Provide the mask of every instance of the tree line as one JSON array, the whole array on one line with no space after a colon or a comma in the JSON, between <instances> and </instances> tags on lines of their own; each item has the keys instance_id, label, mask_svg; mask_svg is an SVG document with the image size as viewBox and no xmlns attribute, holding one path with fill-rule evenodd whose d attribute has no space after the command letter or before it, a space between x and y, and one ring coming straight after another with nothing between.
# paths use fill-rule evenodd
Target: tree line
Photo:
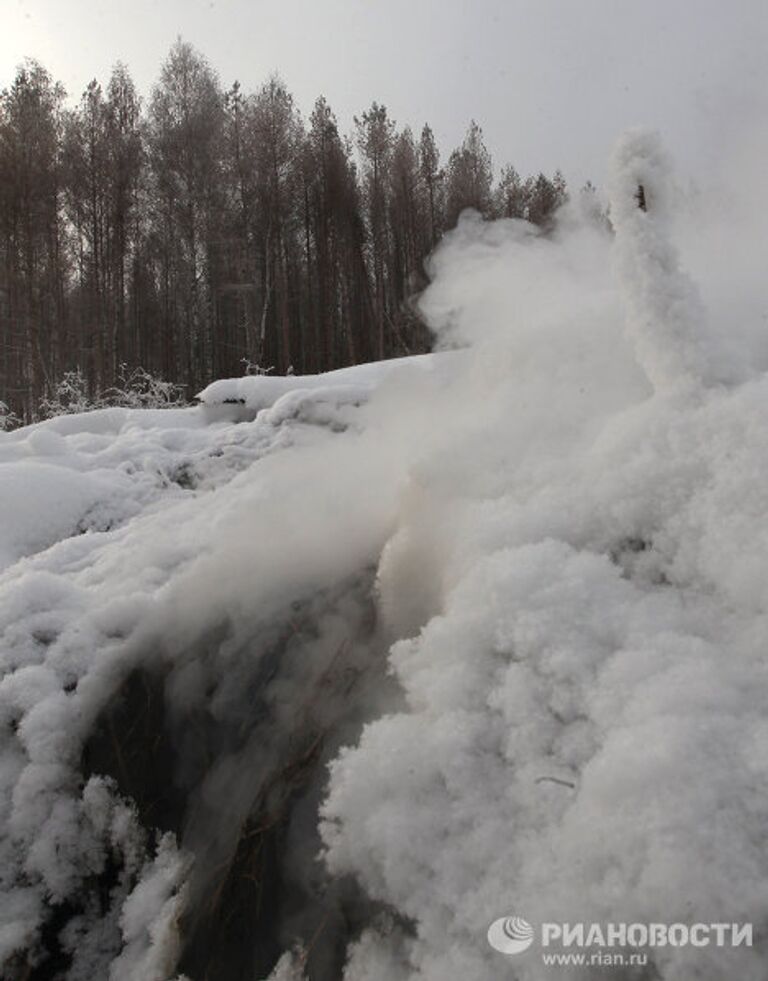
<instances>
[{"instance_id":1,"label":"tree line","mask_svg":"<svg viewBox=\"0 0 768 981\"><path fill-rule=\"evenodd\" d=\"M429 338L410 301L426 283L423 261L465 207L475 208L485 217L519 217L545 227L568 192L561 173L522 178L512 166L503 167L496 182L481 128L472 121L462 143L443 164L432 130L425 124L418 137L407 127L399 129L385 107L375 102L355 120L352 135L342 135L331 107L321 96L305 121L281 78L272 76L256 92L244 93L237 82L226 92L205 57L181 40L172 47L148 101L141 100L127 68L118 63L105 87L93 80L75 107L67 107L65 91L37 61L27 61L0 97L0 400L27 422L67 372L79 371L90 393L103 392L136 367L181 386L190 395L216 377L239 375L258 366L306 373L428 349Z\"/></svg>"}]
</instances>

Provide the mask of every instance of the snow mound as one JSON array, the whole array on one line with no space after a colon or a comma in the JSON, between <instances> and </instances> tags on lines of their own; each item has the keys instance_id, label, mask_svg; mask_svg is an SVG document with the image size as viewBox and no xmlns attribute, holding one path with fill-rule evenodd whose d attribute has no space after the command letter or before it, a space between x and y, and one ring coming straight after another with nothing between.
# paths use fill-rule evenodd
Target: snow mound
<instances>
[{"instance_id":1,"label":"snow mound","mask_svg":"<svg viewBox=\"0 0 768 981\"><path fill-rule=\"evenodd\" d=\"M361 402L394 370L400 372L409 368L426 371L431 371L432 361L430 355L417 355L404 358L358 365L315 375L291 375L287 376L257 375L215 381L195 396L210 421L227 420L237 422L255 419L259 411L274 406L285 396L301 391L319 391L321 399L327 400L329 393L338 391L340 398Z\"/></svg>"},{"instance_id":2,"label":"snow mound","mask_svg":"<svg viewBox=\"0 0 768 981\"><path fill-rule=\"evenodd\" d=\"M313 650L317 678L334 678L339 653L370 605L355 578L377 559L393 510L397 476L387 477L388 458L371 458L357 473L369 493L343 501L362 421L355 418L377 381L392 372L392 365L344 372L345 383L290 390L253 421L210 423L203 410L105 410L63 417L0 436L0 483L3 505L0 551L6 569L0 576L0 827L1 888L0 961L13 976L38 963L71 979L93 977L159 979L170 977L180 954L179 926L190 869L190 852L178 850L183 815L170 804L158 807L150 795L172 795L177 780L192 799L220 778L239 739L212 734L210 752L224 759L188 777L174 771L190 708L215 717L244 712L261 672L272 677L286 627ZM212 619L231 626L232 635L206 669L210 651L202 641ZM316 473L316 521L300 521L306 506L304 474ZM355 668L356 647L338 668L345 689ZM267 760L281 758L264 733L257 740ZM219 815L226 850L232 830ZM228 792L231 821L239 810ZM243 790L242 821L251 801ZM422 359L416 374L425 375L428 359ZM354 445L336 444L347 432ZM206 831L206 851L217 851ZM171 708L163 708L166 685Z\"/></svg>"}]
</instances>

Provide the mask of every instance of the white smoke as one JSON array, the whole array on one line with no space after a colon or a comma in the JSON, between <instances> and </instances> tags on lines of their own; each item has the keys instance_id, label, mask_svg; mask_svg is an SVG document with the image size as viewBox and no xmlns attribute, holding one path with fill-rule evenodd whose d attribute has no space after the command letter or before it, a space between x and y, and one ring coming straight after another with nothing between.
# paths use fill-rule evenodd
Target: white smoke
<instances>
[{"instance_id":1,"label":"white smoke","mask_svg":"<svg viewBox=\"0 0 768 981\"><path fill-rule=\"evenodd\" d=\"M400 965L371 975L391 979L496 978L503 964L481 940L490 921L513 912L533 921L767 921L766 862L759 848L764 811L756 802L764 741L762 643L767 611L768 536L764 533L767 385L756 364L730 363L722 353L753 326L711 314L678 258L673 239L713 220L684 212L656 137L635 131L621 141L614 156L611 211L616 240L565 215L551 240L517 223L463 222L434 259L436 278L422 305L448 342L473 342L478 352L463 388L474 428L465 425L452 449L426 454L415 470L418 479L379 569L383 598L413 635L392 647L390 663L406 694L407 709L367 725L359 744L333 762L324 830L329 868L357 875L368 893L416 925L391 955L392 937L380 939L379 961ZM764 976L767 956L760 949L660 950L649 971L666 979ZM707 283L708 296L728 296L728 270L719 267ZM539 978L543 967L535 958L514 963L519 977ZM350 961L347 979L363 978L358 948ZM411 608L414 596L424 596L422 621ZM638 184L645 186L647 211L638 209Z\"/></svg>"},{"instance_id":2,"label":"white smoke","mask_svg":"<svg viewBox=\"0 0 768 981\"><path fill-rule=\"evenodd\" d=\"M709 337L705 310L695 285L681 269L677 251L669 240L668 227L673 203L670 199L671 167L657 135L643 130L636 130L624 135L614 150L610 188L611 220L616 233L615 251L617 268L623 296L628 309L627 326L640 363L656 389L712 383L718 379L719 360Z\"/></svg>"}]
</instances>

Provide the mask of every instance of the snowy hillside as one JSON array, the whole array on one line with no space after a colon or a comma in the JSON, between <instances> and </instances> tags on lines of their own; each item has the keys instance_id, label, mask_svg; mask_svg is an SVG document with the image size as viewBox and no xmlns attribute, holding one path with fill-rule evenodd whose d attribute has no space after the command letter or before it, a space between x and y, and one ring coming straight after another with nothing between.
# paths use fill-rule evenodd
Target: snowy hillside
<instances>
[{"instance_id":1,"label":"snowy hillside","mask_svg":"<svg viewBox=\"0 0 768 981\"><path fill-rule=\"evenodd\" d=\"M768 973L768 856L765 849L768 704L768 354L762 274L731 281L721 259L723 236L679 199L656 137L638 131L623 138L613 158L612 232L567 210L551 238L519 221L485 223L466 215L435 256L421 308L437 334L439 354L312 377L222 380L202 392L199 407L158 411L112 409L61 418L0 436L0 877L0 962L10 979L145 981L259 978L364 981L540 979L546 972L534 953L510 959L486 943L488 924L513 913L531 921L754 923L754 947L659 947L635 978L758 980ZM649 210L636 207L641 183Z\"/></svg>"}]
</instances>

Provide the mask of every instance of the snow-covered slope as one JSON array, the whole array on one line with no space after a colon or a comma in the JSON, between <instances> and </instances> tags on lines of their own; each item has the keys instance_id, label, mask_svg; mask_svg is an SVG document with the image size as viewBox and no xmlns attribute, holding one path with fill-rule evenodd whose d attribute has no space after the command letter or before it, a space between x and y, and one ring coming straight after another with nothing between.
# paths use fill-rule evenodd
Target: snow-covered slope
<instances>
[{"instance_id":1,"label":"snow-covered slope","mask_svg":"<svg viewBox=\"0 0 768 981\"><path fill-rule=\"evenodd\" d=\"M432 259L433 282L421 302L442 346L465 350L310 379L248 379L215 383L197 408L153 413L115 410L64 418L1 437L0 709L1 949L7 976L79 979L253 978L373 981L537 979L547 975L537 949L513 958L490 948L485 931L499 916L518 915L532 922L753 923L754 947L659 947L633 978L763 979L767 972L768 862L764 846L768 675L768 380L758 320L719 321L732 287L690 214L678 224L666 166L654 136L632 132L621 143L614 160L614 236L565 212L552 238L518 221L484 224L467 216ZM637 182L647 189L648 213L633 205Z\"/></svg>"},{"instance_id":2,"label":"snow-covered slope","mask_svg":"<svg viewBox=\"0 0 768 981\"><path fill-rule=\"evenodd\" d=\"M3 514L0 526L0 615L2 675L0 705L4 726L2 779L3 957L23 976L28 957L67 971L66 976L161 977L174 959L176 891L188 866L169 834L160 841L119 791L135 790L120 759L138 710L131 698L112 755L97 744L140 673L159 675L180 722L163 718L178 758L188 713L202 710L213 718L244 712L260 673L259 657L274 661L288 620L299 650L310 659L295 694L297 712L316 678L327 684L331 664L349 674L357 668L332 645L348 644L357 618L368 614L371 573L393 521L401 472L388 453L360 453L363 405L387 377L391 397L417 376L437 392L455 371L457 356L447 355L436 369L425 359L368 366L329 375L323 385L304 389L301 377L258 397L263 410L251 422L209 421L207 407L157 411L112 409L54 419L1 437L0 466ZM218 780L215 764L187 779L173 765L156 779L181 780L184 794L203 793L197 785ZM39 933L61 904L73 904L54 942ZM238 806L229 791L226 811L214 821L226 825L253 804L247 795ZM108 899L93 908L92 883L105 878L116 880ZM226 754L254 752L237 737L229 735ZM271 710L277 697L267 683L257 697ZM223 629L229 637L206 644L206 634ZM279 764L283 749L258 747ZM213 659L202 678L196 658ZM217 731L207 752L222 752ZM159 829L181 833L180 819ZM226 852L233 832L228 827L222 849ZM346 603L343 616L326 612ZM265 774L256 773L252 797Z\"/></svg>"}]
</instances>

